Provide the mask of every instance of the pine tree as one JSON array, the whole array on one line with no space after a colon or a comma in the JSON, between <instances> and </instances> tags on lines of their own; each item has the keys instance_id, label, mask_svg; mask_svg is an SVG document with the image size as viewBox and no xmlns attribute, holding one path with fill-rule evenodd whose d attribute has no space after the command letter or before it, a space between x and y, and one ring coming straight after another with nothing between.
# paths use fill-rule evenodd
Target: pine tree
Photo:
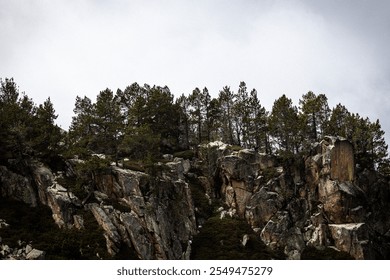
<instances>
[{"instance_id":1,"label":"pine tree","mask_svg":"<svg viewBox=\"0 0 390 280\"><path fill-rule=\"evenodd\" d=\"M248 129L248 133L247 131L249 141L249 145L265 153L270 153L269 133L268 122L268 114L264 107L261 105L257 95L257 90L253 89L250 94L249 101L249 112L250 112L248 120L244 119L244 122L249 122L246 126Z\"/></svg>"},{"instance_id":2,"label":"pine tree","mask_svg":"<svg viewBox=\"0 0 390 280\"><path fill-rule=\"evenodd\" d=\"M221 141L223 140L224 130L222 129L224 121L224 113L221 107L219 99L215 98L213 98L212 100L211 98L209 105L207 109L208 115L207 120L207 124L209 132L209 140L212 141Z\"/></svg>"},{"instance_id":3,"label":"pine tree","mask_svg":"<svg viewBox=\"0 0 390 280\"><path fill-rule=\"evenodd\" d=\"M372 137L371 150L371 154L373 155L373 159L374 165L377 169L383 173L386 173L386 175L390 175L389 171L390 167L390 165L388 153L388 145L386 144L384 136L385 136L385 133L382 129L378 118L375 122L371 124Z\"/></svg>"},{"instance_id":4,"label":"pine tree","mask_svg":"<svg viewBox=\"0 0 390 280\"><path fill-rule=\"evenodd\" d=\"M329 135L340 136L342 137L351 139L352 137L352 130L350 126L351 120L351 114L345 106L339 103L334 109L333 107L331 114L330 119L326 126L325 131L325 133Z\"/></svg>"},{"instance_id":5,"label":"pine tree","mask_svg":"<svg viewBox=\"0 0 390 280\"><path fill-rule=\"evenodd\" d=\"M160 137L160 149L162 153L170 153L177 149L178 147L180 135L179 124L180 107L174 103L174 97L167 86L161 87L155 86L151 88L147 86L145 87L147 94L146 103L142 111L143 115L140 120L142 125L148 125L156 137Z\"/></svg>"},{"instance_id":6,"label":"pine tree","mask_svg":"<svg viewBox=\"0 0 390 280\"><path fill-rule=\"evenodd\" d=\"M140 126L127 127L126 132L121 143L119 147L120 153L124 156L131 158L133 160L145 162L149 163L160 156L160 143L161 139L160 136L155 134L152 130L146 123Z\"/></svg>"},{"instance_id":7,"label":"pine tree","mask_svg":"<svg viewBox=\"0 0 390 280\"><path fill-rule=\"evenodd\" d=\"M301 100L299 102L303 121L307 130L308 138L314 141L316 141L324 136L325 127L329 119L330 114L330 110L328 105L327 98L324 94L316 95L310 91L308 93L303 95Z\"/></svg>"},{"instance_id":8,"label":"pine tree","mask_svg":"<svg viewBox=\"0 0 390 280\"><path fill-rule=\"evenodd\" d=\"M98 94L96 103L94 107L94 122L96 126L96 137L95 141L96 145L96 152L101 153L108 155L112 155L116 160L118 152L118 146L120 142L120 138L123 133L123 120L120 107L119 98L113 94L113 92L108 88Z\"/></svg>"},{"instance_id":9,"label":"pine tree","mask_svg":"<svg viewBox=\"0 0 390 280\"><path fill-rule=\"evenodd\" d=\"M192 94L189 95L188 100L190 105L189 116L190 121L190 125L193 129L192 130L196 135L195 139L196 137L195 143L199 145L202 141L202 126L205 116L204 116L206 112L206 108L204 104L204 99L205 99L201 92L199 88L195 88L192 93Z\"/></svg>"},{"instance_id":10,"label":"pine tree","mask_svg":"<svg viewBox=\"0 0 390 280\"><path fill-rule=\"evenodd\" d=\"M127 126L140 126L142 122L141 118L142 119L145 114L145 108L147 100L147 95L145 87L140 87L137 83L133 83L133 84L127 87L124 91L118 90L117 95L120 105L122 114L124 119L124 124Z\"/></svg>"},{"instance_id":11,"label":"pine tree","mask_svg":"<svg viewBox=\"0 0 390 280\"><path fill-rule=\"evenodd\" d=\"M44 158L48 158L57 156L61 151L62 153L60 143L63 137L61 130L55 123L56 118L59 116L55 114L55 110L53 105L49 97L46 101L37 108L35 121L33 125L34 127L34 135L33 144L34 150L38 153Z\"/></svg>"},{"instance_id":12,"label":"pine tree","mask_svg":"<svg viewBox=\"0 0 390 280\"><path fill-rule=\"evenodd\" d=\"M388 148L384 138L384 133L378 120L373 123L367 118L363 118L358 114L350 113L345 106L338 104L333 110L326 131L330 135L342 136L351 142L354 148L354 152L356 160L360 167L364 168L382 170L381 172L386 174L389 169Z\"/></svg>"},{"instance_id":13,"label":"pine tree","mask_svg":"<svg viewBox=\"0 0 390 280\"><path fill-rule=\"evenodd\" d=\"M233 133L233 120L232 122L233 112L234 94L230 89L230 87L226 86L219 92L218 101L221 109L222 115L221 123L222 125L222 136L222 141L229 144L233 144L235 143Z\"/></svg>"},{"instance_id":14,"label":"pine tree","mask_svg":"<svg viewBox=\"0 0 390 280\"><path fill-rule=\"evenodd\" d=\"M233 124L234 126L236 143L240 146L248 147L249 143L248 134L249 136L250 110L249 103L250 101L245 82L241 82L237 93L234 97L234 101L232 111L233 118L234 122Z\"/></svg>"},{"instance_id":15,"label":"pine tree","mask_svg":"<svg viewBox=\"0 0 390 280\"><path fill-rule=\"evenodd\" d=\"M69 135L70 149L69 154L84 157L91 154L95 148L95 140L97 132L97 128L95 122L95 106L92 102L91 99L85 96L82 98L77 95L75 103L75 107L73 111L76 115L72 117L72 122L69 131Z\"/></svg>"},{"instance_id":16,"label":"pine tree","mask_svg":"<svg viewBox=\"0 0 390 280\"><path fill-rule=\"evenodd\" d=\"M299 151L300 145L299 141L300 137L299 125L298 112L297 108L292 104L292 100L283 95L283 96L276 100L275 100L269 120L270 132L275 142L275 146L276 150L283 154L290 155L288 154L293 154Z\"/></svg>"},{"instance_id":17,"label":"pine tree","mask_svg":"<svg viewBox=\"0 0 390 280\"><path fill-rule=\"evenodd\" d=\"M175 103L176 105L179 109L178 121L179 125L179 145L180 149L186 150L189 149L190 145L190 138L189 133L190 135L189 114L189 107L190 107L188 99L183 93L179 98L176 99Z\"/></svg>"},{"instance_id":18,"label":"pine tree","mask_svg":"<svg viewBox=\"0 0 390 280\"><path fill-rule=\"evenodd\" d=\"M6 159L13 158L21 160L33 154L31 143L33 128L31 125L33 123L36 111L36 107L31 99L25 94L20 94L17 86L13 79L6 79L4 80L0 79L0 130L0 158Z\"/></svg>"}]
</instances>

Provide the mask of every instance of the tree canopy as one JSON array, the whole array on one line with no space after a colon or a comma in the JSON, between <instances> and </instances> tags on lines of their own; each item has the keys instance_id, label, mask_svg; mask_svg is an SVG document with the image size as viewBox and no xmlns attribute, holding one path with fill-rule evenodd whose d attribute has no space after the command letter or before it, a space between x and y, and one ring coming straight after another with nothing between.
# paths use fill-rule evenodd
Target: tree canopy
<instances>
[{"instance_id":1,"label":"tree canopy","mask_svg":"<svg viewBox=\"0 0 390 280\"><path fill-rule=\"evenodd\" d=\"M47 99L44 103L37 106L33 102L25 93L20 93L18 88L13 79L0 79L0 161L6 161L10 159L14 159L20 161L30 157L39 157L45 160L50 160L50 157L54 156L61 151L61 129L54 123L57 116L50 98Z\"/></svg>"},{"instance_id":2,"label":"tree canopy","mask_svg":"<svg viewBox=\"0 0 390 280\"><path fill-rule=\"evenodd\" d=\"M298 108L285 94L276 99L269 113L261 104L260 97L256 89L248 90L245 81L239 84L237 92L227 85L213 98L207 88L201 90L198 86L188 95L183 94L175 98L168 87L132 84L123 90L119 89L115 92L108 88L98 92L95 103L88 97L76 97L72 122L68 132L62 131L55 123L57 116L50 97L42 104L36 105L25 93L21 93L13 79L1 79L0 100L0 161L11 159L23 160L27 157L49 158L60 153L65 153L71 156L87 157L93 154L104 154L114 160L124 157L140 161L159 158L165 153L171 153L196 148L199 144L217 140L247 148L253 148L263 153L292 156L307 153L313 143L319 141L327 134L346 138L353 144L357 163L363 168L376 169L386 173L389 169L388 149L379 120L371 121L367 118L351 112L341 103L330 109L326 94L316 94L310 91L302 95Z\"/></svg>"}]
</instances>

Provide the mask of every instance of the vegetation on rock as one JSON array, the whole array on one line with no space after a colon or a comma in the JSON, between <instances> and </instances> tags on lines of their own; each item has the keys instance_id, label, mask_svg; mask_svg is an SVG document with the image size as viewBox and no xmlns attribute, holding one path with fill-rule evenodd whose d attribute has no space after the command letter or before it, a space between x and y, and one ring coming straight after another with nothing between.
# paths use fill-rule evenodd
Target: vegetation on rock
<instances>
[{"instance_id":1,"label":"vegetation on rock","mask_svg":"<svg viewBox=\"0 0 390 280\"><path fill-rule=\"evenodd\" d=\"M0 229L1 242L17 247L18 241L31 242L35 248L45 251L48 259L144 258L255 259L305 258L310 259L350 259L351 255L326 247L332 242L328 225L335 223L343 226L343 234L349 238L361 233L353 256L363 257L357 250L375 235L375 246L387 244L372 256L385 256L388 243L385 236L390 224L382 211L388 207L390 168L387 146L379 120L373 121L352 112L340 104L330 109L326 95L309 92L303 95L298 107L285 95L276 99L270 112L264 108L255 89L248 91L245 82L240 83L237 92L226 86L213 98L207 89L195 88L192 93L175 98L168 87L132 84L115 92L107 88L98 94L95 102L87 96L76 98L73 118L69 131L63 131L55 123L57 116L49 97L43 104L37 105L24 93L20 93L13 79L0 80L0 165L8 180L25 183L27 193L19 188L7 189L7 181L0 178L0 217L10 223L10 227ZM32 209L20 202L11 200L12 195L21 198L26 194L37 197L38 206ZM83 216L84 228L72 228L74 215ZM215 216L217 205L228 209L224 218ZM64 222L61 229L53 221L54 216L63 214L68 217L55 220ZM370 232L359 226L367 221L371 219ZM65 207L73 208L67 214ZM348 224L359 223L357 228Z\"/></svg>"}]
</instances>

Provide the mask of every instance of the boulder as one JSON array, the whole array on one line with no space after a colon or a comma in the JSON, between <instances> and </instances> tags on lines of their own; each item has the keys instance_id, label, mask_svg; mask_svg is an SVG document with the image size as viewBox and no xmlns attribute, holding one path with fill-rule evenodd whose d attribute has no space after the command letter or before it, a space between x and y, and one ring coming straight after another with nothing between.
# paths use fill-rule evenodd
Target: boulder
<instances>
[{"instance_id":1,"label":"boulder","mask_svg":"<svg viewBox=\"0 0 390 280\"><path fill-rule=\"evenodd\" d=\"M181 158L175 158L174 161L166 163L166 167L167 165L170 169L170 174L172 178L184 180L185 179L184 175L188 174L189 171L191 167L190 161L188 160L189 159L185 160Z\"/></svg>"},{"instance_id":2,"label":"boulder","mask_svg":"<svg viewBox=\"0 0 390 280\"><path fill-rule=\"evenodd\" d=\"M319 181L318 188L318 199L324 206L324 210L331 223L353 223L366 221L366 212L363 206L366 204L363 191L352 182L348 181L344 182L340 182L328 179Z\"/></svg>"},{"instance_id":3,"label":"boulder","mask_svg":"<svg viewBox=\"0 0 390 280\"><path fill-rule=\"evenodd\" d=\"M269 191L267 187L261 187L260 190L252 195L246 207L246 211L245 216L250 225L254 228L260 228L264 227L267 222L274 216L276 212L282 208L282 204L279 198L279 194L273 191Z\"/></svg>"},{"instance_id":4,"label":"boulder","mask_svg":"<svg viewBox=\"0 0 390 280\"><path fill-rule=\"evenodd\" d=\"M32 246L28 244L25 249L25 253L28 254L33 250Z\"/></svg>"},{"instance_id":5,"label":"boulder","mask_svg":"<svg viewBox=\"0 0 390 280\"><path fill-rule=\"evenodd\" d=\"M374 257L371 251L370 244L370 240L369 231L365 223L349 223L347 224L329 224L330 233L334 241L335 247L341 251L348 253L356 259L371 259Z\"/></svg>"},{"instance_id":6,"label":"boulder","mask_svg":"<svg viewBox=\"0 0 390 280\"><path fill-rule=\"evenodd\" d=\"M37 206L39 201L38 200L30 179L26 177L13 172L9 170L4 166L0 166L0 196L6 198L15 199L13 200L21 201L33 207Z\"/></svg>"},{"instance_id":7,"label":"boulder","mask_svg":"<svg viewBox=\"0 0 390 280\"><path fill-rule=\"evenodd\" d=\"M260 236L264 243L268 246L273 250L283 250L288 259L300 259L300 255L305 247L303 236L301 231L299 227L294 227L290 219L287 211L279 211L270 219L262 230Z\"/></svg>"},{"instance_id":8,"label":"boulder","mask_svg":"<svg viewBox=\"0 0 390 280\"><path fill-rule=\"evenodd\" d=\"M40 250L34 249L33 249L27 254L26 259L29 260L44 260L45 258L45 252Z\"/></svg>"}]
</instances>

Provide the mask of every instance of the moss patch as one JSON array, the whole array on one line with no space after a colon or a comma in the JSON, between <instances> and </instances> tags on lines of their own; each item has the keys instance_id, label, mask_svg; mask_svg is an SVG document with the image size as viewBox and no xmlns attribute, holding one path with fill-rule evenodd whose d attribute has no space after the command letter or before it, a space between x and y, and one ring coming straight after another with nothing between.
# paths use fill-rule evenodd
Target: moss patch
<instances>
[{"instance_id":1,"label":"moss patch","mask_svg":"<svg viewBox=\"0 0 390 280\"><path fill-rule=\"evenodd\" d=\"M195 156L195 152L192 150L184 150L186 151L175 152L173 155L174 157L186 159L193 159Z\"/></svg>"},{"instance_id":2,"label":"moss patch","mask_svg":"<svg viewBox=\"0 0 390 280\"><path fill-rule=\"evenodd\" d=\"M311 247L307 247L302 253L301 258L303 260L353 260L354 258L350 255L347 253L338 251L334 249L328 247L323 250L319 250L315 248Z\"/></svg>"},{"instance_id":3,"label":"moss patch","mask_svg":"<svg viewBox=\"0 0 390 280\"><path fill-rule=\"evenodd\" d=\"M249 225L245 221L231 218L219 219L219 217L212 217L206 221L198 235L194 237L191 259L198 259L228 260L237 259L244 260L249 259L279 259L283 257L270 251L266 246L253 232ZM241 243L242 239L245 234L249 234L249 240L245 247Z\"/></svg>"},{"instance_id":4,"label":"moss patch","mask_svg":"<svg viewBox=\"0 0 390 280\"><path fill-rule=\"evenodd\" d=\"M191 193L191 195L193 199L195 208L199 209L198 210L196 214L198 219L200 218L207 219L213 214L213 206L209 204L209 200L207 198L205 194L205 191L201 185L198 178L190 177L187 178L190 187Z\"/></svg>"}]
</instances>

